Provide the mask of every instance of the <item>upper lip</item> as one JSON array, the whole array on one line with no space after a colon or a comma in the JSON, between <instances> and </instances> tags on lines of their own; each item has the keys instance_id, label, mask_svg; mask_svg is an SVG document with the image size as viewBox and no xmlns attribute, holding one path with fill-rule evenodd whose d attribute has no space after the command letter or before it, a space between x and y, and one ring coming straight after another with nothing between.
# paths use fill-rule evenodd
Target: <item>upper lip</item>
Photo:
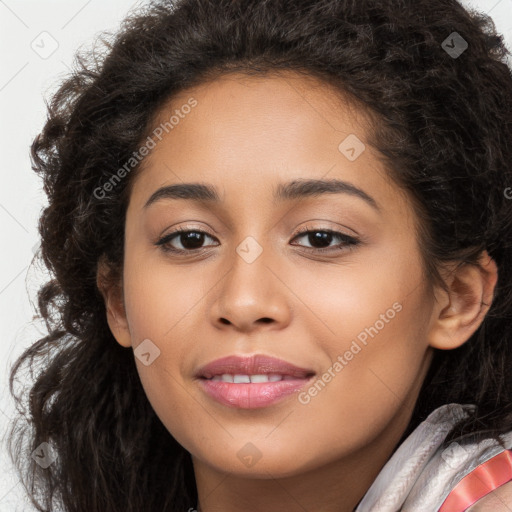
<instances>
[{"instance_id":1,"label":"upper lip","mask_svg":"<svg viewBox=\"0 0 512 512\"><path fill-rule=\"evenodd\" d=\"M210 378L217 375L228 374L256 375L263 374L274 374L287 375L299 378L307 378L315 374L314 370L298 367L286 361L269 356L259 354L250 356L238 356L234 355L215 360L201 367L197 372L196 377Z\"/></svg>"}]
</instances>

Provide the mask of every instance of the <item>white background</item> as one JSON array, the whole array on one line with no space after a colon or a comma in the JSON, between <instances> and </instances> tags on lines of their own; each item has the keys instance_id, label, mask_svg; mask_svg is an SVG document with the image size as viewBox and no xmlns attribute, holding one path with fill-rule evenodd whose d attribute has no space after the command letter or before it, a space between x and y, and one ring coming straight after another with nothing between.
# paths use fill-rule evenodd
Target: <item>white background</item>
<instances>
[{"instance_id":1,"label":"white background","mask_svg":"<svg viewBox=\"0 0 512 512\"><path fill-rule=\"evenodd\" d=\"M28 272L38 241L37 220L46 202L39 179L30 167L29 146L44 124L46 113L43 98L49 99L57 84L68 72L72 65L74 52L81 46L89 47L97 35L104 30L116 31L127 12L141 3L133 0L104 1L100 0L0 0L0 170L1 176L0 199L0 387L0 431L2 435L0 450L0 512L26 512L33 510L26 502L22 487L12 469L6 452L4 434L13 415L13 405L7 386L9 369L16 357L43 333L42 325L31 321L36 312L30 301L36 301L36 292L40 284L48 278L43 269L35 266ZM512 0L464 0L463 4L472 6L491 15L499 31L505 35L509 48L512 49ZM59 45L53 54L46 56L43 52L52 50L52 45Z\"/></svg>"}]
</instances>

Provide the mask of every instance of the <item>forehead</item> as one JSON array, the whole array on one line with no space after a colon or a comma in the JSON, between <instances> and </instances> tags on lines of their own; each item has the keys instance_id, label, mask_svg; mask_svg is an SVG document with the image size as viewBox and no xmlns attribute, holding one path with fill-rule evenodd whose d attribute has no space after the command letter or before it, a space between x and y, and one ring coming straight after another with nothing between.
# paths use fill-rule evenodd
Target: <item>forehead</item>
<instances>
[{"instance_id":1,"label":"forehead","mask_svg":"<svg viewBox=\"0 0 512 512\"><path fill-rule=\"evenodd\" d=\"M208 182L216 185L225 194L234 186L237 194L274 196L278 184L292 180L308 178L325 179L343 178L361 187L375 188L389 182L387 174L367 140L368 114L331 85L316 78L284 72L270 75L252 77L235 72L183 91L171 98L155 117L153 124L155 128L164 126L174 116L172 128L165 131L144 161L133 187L133 195L140 208L154 189L165 184L184 182ZM340 148L347 139L361 155L354 160L347 158Z\"/></svg>"}]
</instances>

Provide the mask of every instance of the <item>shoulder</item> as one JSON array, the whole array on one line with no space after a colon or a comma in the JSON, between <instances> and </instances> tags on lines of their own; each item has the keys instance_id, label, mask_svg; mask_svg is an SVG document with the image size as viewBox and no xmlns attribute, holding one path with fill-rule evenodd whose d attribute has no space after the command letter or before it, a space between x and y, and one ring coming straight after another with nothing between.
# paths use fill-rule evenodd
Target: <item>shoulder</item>
<instances>
[{"instance_id":1,"label":"shoulder","mask_svg":"<svg viewBox=\"0 0 512 512\"><path fill-rule=\"evenodd\" d=\"M491 510L494 512L510 512L512 509L512 481L508 482L509 483L504 484L482 498L475 503L475 504L468 508L466 512L487 512Z\"/></svg>"}]
</instances>

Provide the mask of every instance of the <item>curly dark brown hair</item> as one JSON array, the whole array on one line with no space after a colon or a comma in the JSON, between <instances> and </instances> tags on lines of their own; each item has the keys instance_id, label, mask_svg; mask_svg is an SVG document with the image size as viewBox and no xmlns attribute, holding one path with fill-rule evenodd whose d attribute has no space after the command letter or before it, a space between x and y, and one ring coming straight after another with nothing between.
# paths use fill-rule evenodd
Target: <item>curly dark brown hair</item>
<instances>
[{"instance_id":1,"label":"curly dark brown hair","mask_svg":"<svg viewBox=\"0 0 512 512\"><path fill-rule=\"evenodd\" d=\"M170 435L153 410L140 383L132 351L118 345L109 328L103 298L97 286L98 263L103 259L109 264L111 284L119 282L123 266L125 215L134 175L142 169L140 163L105 195L96 193L128 161L150 133L157 111L178 92L234 70L255 75L277 70L292 70L330 82L372 114L375 121L369 142L379 150L398 186L408 192L421 222L419 237L425 268L432 283L442 284L439 269L444 262L474 264L485 249L497 264L499 276L492 305L477 332L458 349L436 351L403 440L431 411L445 403L476 404L475 411L453 429L445 442L494 437L512 429L512 201L506 196L512 185L512 75L505 61L508 52L489 17L466 10L455 0L161 0L148 3L127 17L118 33L101 37L102 46L77 54L74 71L65 79L48 104L48 120L31 146L33 168L42 178L49 203L40 216L41 255L53 278L38 291L38 308L49 332L21 354L10 372L10 390L20 414L9 435L10 452L32 501L39 511L62 510L69 512L157 512L187 510L198 501L190 454ZM42 442L49 442L58 455L56 462L44 470L29 456ZM456 31L469 45L460 56L449 55L442 43ZM15 392L16 376L24 364L28 364L34 381Z\"/></svg>"}]
</instances>

